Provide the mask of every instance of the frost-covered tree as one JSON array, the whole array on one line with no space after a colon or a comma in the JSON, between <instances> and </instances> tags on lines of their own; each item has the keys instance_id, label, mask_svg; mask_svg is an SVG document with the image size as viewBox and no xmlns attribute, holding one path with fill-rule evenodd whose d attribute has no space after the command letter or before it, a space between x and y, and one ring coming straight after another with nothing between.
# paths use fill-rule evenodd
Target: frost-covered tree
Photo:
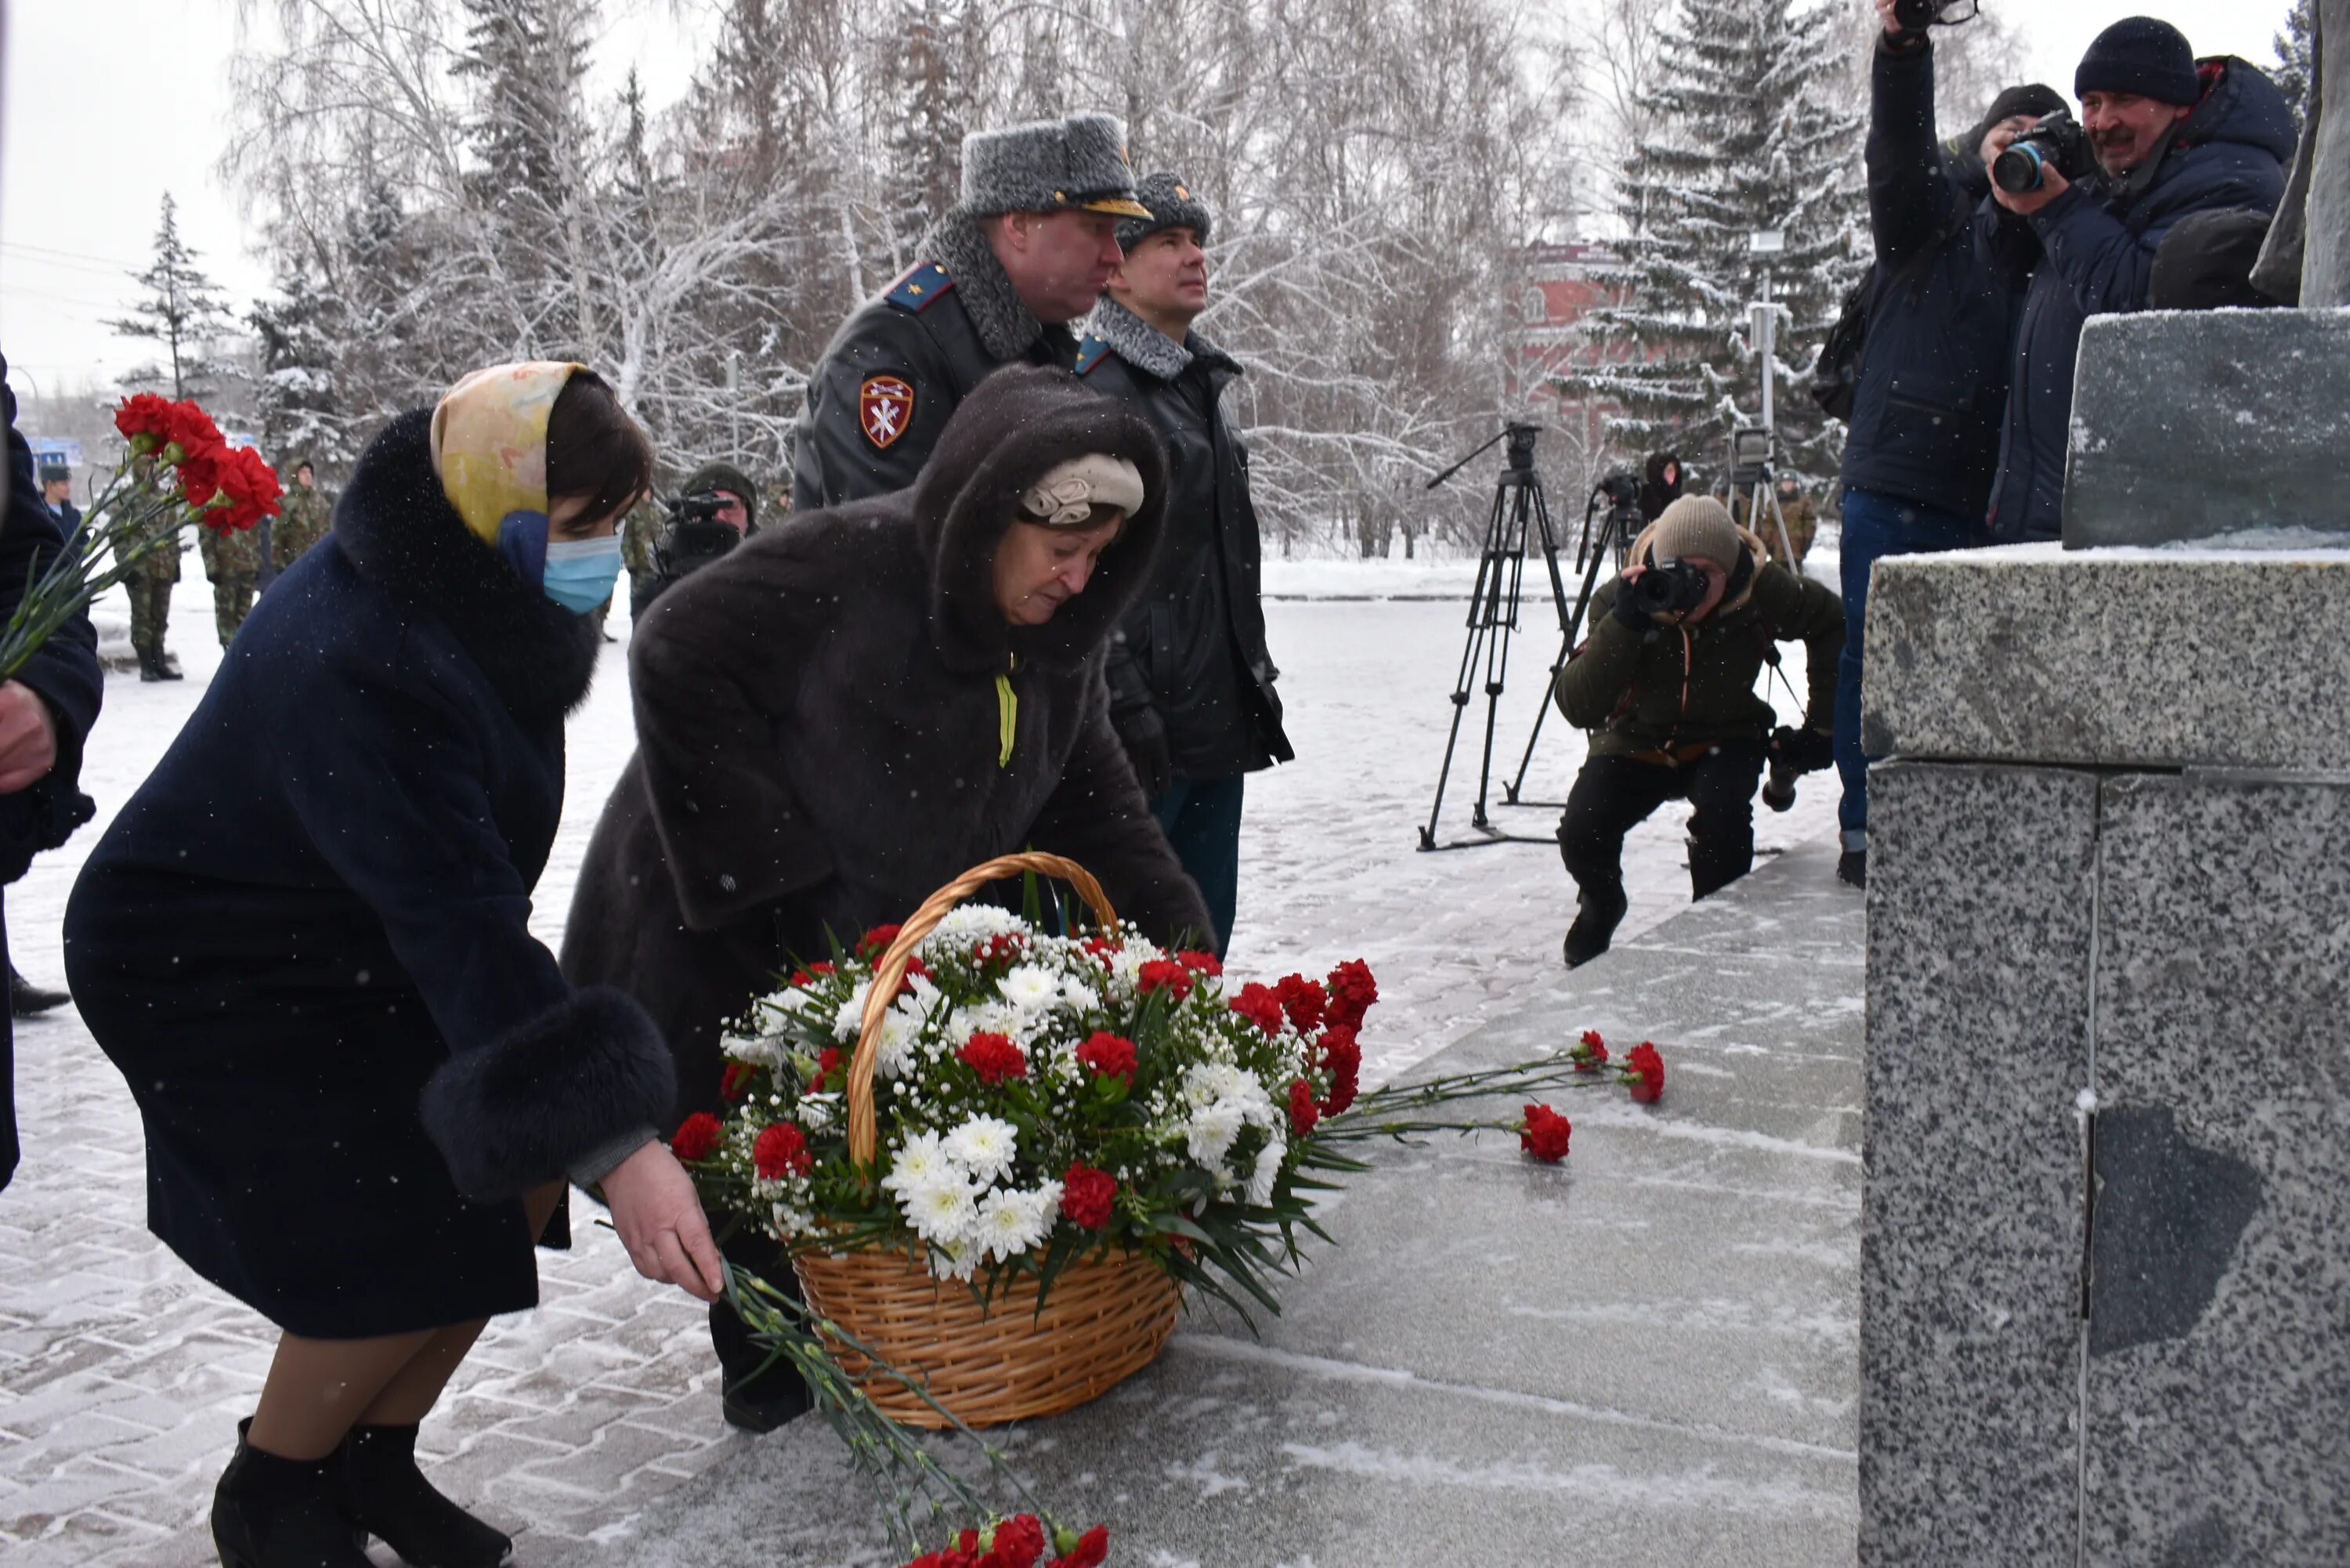
<instances>
[{"instance_id":1,"label":"frost-covered tree","mask_svg":"<svg viewBox=\"0 0 2350 1568\"><path fill-rule=\"evenodd\" d=\"M295 264L282 272L276 282L276 297L258 302L247 317L257 339L257 369L254 399L255 421L263 454L284 467L305 457L324 469L341 464L355 454L337 401L336 345L349 334L334 300L319 292L306 267Z\"/></svg>"},{"instance_id":2,"label":"frost-covered tree","mask_svg":"<svg viewBox=\"0 0 2350 1568\"><path fill-rule=\"evenodd\" d=\"M2297 126L2305 120L2314 70L2314 47L2316 34L2317 0L2293 0L2282 30L2275 36L2272 45L2279 62L2273 77L2293 111Z\"/></svg>"},{"instance_id":3,"label":"frost-covered tree","mask_svg":"<svg viewBox=\"0 0 2350 1568\"><path fill-rule=\"evenodd\" d=\"M1618 298L1585 317L1607 363L1562 375L1563 389L1614 403L1609 434L1631 452L1675 446L1706 467L1726 456L1729 432L1760 414L1761 373L1750 311L1768 275L1781 314L1773 373L1782 454L1793 470L1812 476L1834 472L1842 433L1799 394L1802 379L1866 256L1865 202L1858 165L1864 122L1842 89L1846 64L1834 6L1797 11L1790 0L1685 0L1662 31L1653 86L1642 99L1650 130L1628 154L1618 187L1622 265L1607 278ZM1782 254L1755 254L1749 236L1768 231L1783 237Z\"/></svg>"},{"instance_id":4,"label":"frost-covered tree","mask_svg":"<svg viewBox=\"0 0 2350 1568\"><path fill-rule=\"evenodd\" d=\"M162 199L153 261L144 271L131 275L143 292L130 306L130 315L104 323L117 335L157 343L160 359L127 373L121 379L126 389L165 389L174 400L215 398L233 369L212 351L215 341L234 329L234 322L215 284L198 267L199 254L186 244L178 229L174 199L167 192Z\"/></svg>"}]
</instances>

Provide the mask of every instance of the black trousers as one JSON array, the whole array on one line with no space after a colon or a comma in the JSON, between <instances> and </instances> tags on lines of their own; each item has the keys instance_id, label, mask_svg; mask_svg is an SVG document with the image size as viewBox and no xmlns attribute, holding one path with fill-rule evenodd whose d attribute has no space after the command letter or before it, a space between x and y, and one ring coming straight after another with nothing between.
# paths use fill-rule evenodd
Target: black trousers
<instances>
[{"instance_id":1,"label":"black trousers","mask_svg":"<svg viewBox=\"0 0 2350 1568\"><path fill-rule=\"evenodd\" d=\"M1584 891L1603 904L1622 901L1621 853L1626 834L1669 801L1685 799L1693 806L1689 824L1689 862L1693 898L1702 898L1748 873L1753 858L1752 805L1766 757L1762 742L1725 742L1692 762L1676 766L1617 756L1595 756L1586 762L1569 794L1557 833L1565 867Z\"/></svg>"},{"instance_id":2,"label":"black trousers","mask_svg":"<svg viewBox=\"0 0 2350 1568\"><path fill-rule=\"evenodd\" d=\"M769 1352L753 1340L751 1331L723 1294L709 1307L710 1332L723 1370L724 1389L757 1403L806 1391L796 1367L779 1360L769 1366ZM729 1262L751 1271L795 1301L802 1298L797 1280L782 1244L743 1224L720 1242L720 1251Z\"/></svg>"}]
</instances>

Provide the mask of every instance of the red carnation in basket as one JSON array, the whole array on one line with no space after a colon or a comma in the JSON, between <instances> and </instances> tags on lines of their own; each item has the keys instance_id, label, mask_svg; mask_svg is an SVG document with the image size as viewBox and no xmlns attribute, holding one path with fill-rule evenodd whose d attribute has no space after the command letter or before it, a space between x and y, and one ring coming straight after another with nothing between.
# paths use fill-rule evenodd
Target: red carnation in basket
<instances>
[{"instance_id":1,"label":"red carnation in basket","mask_svg":"<svg viewBox=\"0 0 2350 1568\"><path fill-rule=\"evenodd\" d=\"M999 963L1011 963L1018 959L1026 946L1025 939L1018 933L1001 932L991 936L976 945L973 950L973 962L983 967Z\"/></svg>"},{"instance_id":2,"label":"red carnation in basket","mask_svg":"<svg viewBox=\"0 0 2350 1568\"><path fill-rule=\"evenodd\" d=\"M1525 1106L1521 1131L1522 1148L1545 1163L1556 1163L1567 1157L1572 1128L1569 1120L1545 1106L1530 1104Z\"/></svg>"},{"instance_id":3,"label":"red carnation in basket","mask_svg":"<svg viewBox=\"0 0 2350 1568\"><path fill-rule=\"evenodd\" d=\"M1180 1002L1188 997L1194 984L1193 973L1178 961L1161 959L1141 964L1138 973L1137 987L1139 994L1148 995L1162 990L1169 992L1174 1002Z\"/></svg>"},{"instance_id":4,"label":"red carnation in basket","mask_svg":"<svg viewBox=\"0 0 2350 1568\"><path fill-rule=\"evenodd\" d=\"M1577 1044L1568 1053L1576 1071L1582 1073L1596 1073L1609 1061L1609 1054L1601 1035L1597 1031L1586 1030L1581 1035Z\"/></svg>"},{"instance_id":5,"label":"red carnation in basket","mask_svg":"<svg viewBox=\"0 0 2350 1568\"><path fill-rule=\"evenodd\" d=\"M816 1075L809 1080L806 1092L812 1094L824 1092L828 1079L844 1066L844 1055L838 1047L827 1046L819 1053ZM845 1071L840 1081L845 1087Z\"/></svg>"},{"instance_id":6,"label":"red carnation in basket","mask_svg":"<svg viewBox=\"0 0 2350 1568\"><path fill-rule=\"evenodd\" d=\"M1224 971L1222 962L1213 953L1196 950L1186 950L1176 953L1176 960L1189 971L1210 977L1221 976Z\"/></svg>"},{"instance_id":7,"label":"red carnation in basket","mask_svg":"<svg viewBox=\"0 0 2350 1568\"><path fill-rule=\"evenodd\" d=\"M1106 1032L1097 1032L1078 1046L1076 1055L1077 1063L1099 1077L1120 1077L1130 1089L1139 1064L1137 1049L1132 1041Z\"/></svg>"},{"instance_id":8,"label":"red carnation in basket","mask_svg":"<svg viewBox=\"0 0 2350 1568\"><path fill-rule=\"evenodd\" d=\"M1085 950L1107 969L1112 967L1116 955L1122 950L1122 944L1115 940L1100 937L1085 938L1081 944Z\"/></svg>"},{"instance_id":9,"label":"red carnation in basket","mask_svg":"<svg viewBox=\"0 0 2350 1568\"><path fill-rule=\"evenodd\" d=\"M1074 1162L1064 1175L1061 1214L1081 1229L1097 1231L1107 1227L1113 1215L1118 1186L1115 1178L1104 1171Z\"/></svg>"},{"instance_id":10,"label":"red carnation in basket","mask_svg":"<svg viewBox=\"0 0 2350 1568\"><path fill-rule=\"evenodd\" d=\"M1021 1050L1009 1037L999 1033L974 1032L958 1054L959 1058L972 1069L983 1084L993 1087L1009 1079L1027 1076L1027 1061Z\"/></svg>"},{"instance_id":11,"label":"red carnation in basket","mask_svg":"<svg viewBox=\"0 0 2350 1568\"><path fill-rule=\"evenodd\" d=\"M1625 1062L1627 1073L1623 1080L1629 1087L1631 1099L1637 1103L1652 1104L1660 1100L1665 1083L1665 1067L1658 1050L1651 1043L1644 1042L1627 1053Z\"/></svg>"},{"instance_id":12,"label":"red carnation in basket","mask_svg":"<svg viewBox=\"0 0 2350 1568\"><path fill-rule=\"evenodd\" d=\"M1328 999L1321 984L1295 973L1280 980L1275 988L1275 993L1291 1022L1301 1033L1310 1033L1324 1023Z\"/></svg>"},{"instance_id":13,"label":"red carnation in basket","mask_svg":"<svg viewBox=\"0 0 2350 1568\"><path fill-rule=\"evenodd\" d=\"M1099 1568L1107 1562L1108 1535L1106 1526L1097 1525L1085 1532L1066 1553L1055 1559L1047 1568Z\"/></svg>"},{"instance_id":14,"label":"red carnation in basket","mask_svg":"<svg viewBox=\"0 0 2350 1568\"><path fill-rule=\"evenodd\" d=\"M754 1144L753 1163L759 1177L770 1180L780 1180L790 1175L806 1175L813 1168L813 1161L804 1133L795 1125L778 1122L764 1128Z\"/></svg>"},{"instance_id":15,"label":"red carnation in basket","mask_svg":"<svg viewBox=\"0 0 2350 1568\"><path fill-rule=\"evenodd\" d=\"M722 1098L731 1102L738 1101L748 1092L756 1070L747 1063L729 1062L722 1074L721 1093Z\"/></svg>"},{"instance_id":16,"label":"red carnation in basket","mask_svg":"<svg viewBox=\"0 0 2350 1568\"><path fill-rule=\"evenodd\" d=\"M868 930L859 940L855 950L857 958L869 961L877 960L898 937L903 928L895 923L878 926Z\"/></svg>"},{"instance_id":17,"label":"red carnation in basket","mask_svg":"<svg viewBox=\"0 0 2350 1568\"><path fill-rule=\"evenodd\" d=\"M1329 1017L1332 1022L1358 1030L1369 1008L1378 1001L1378 986L1371 971L1362 960L1354 960L1340 963L1331 972L1327 983L1330 998Z\"/></svg>"},{"instance_id":18,"label":"red carnation in basket","mask_svg":"<svg viewBox=\"0 0 2350 1568\"><path fill-rule=\"evenodd\" d=\"M1331 1077L1331 1088L1321 1107L1326 1115L1340 1115L1353 1105L1358 1092L1361 1054L1355 1028L1334 1023L1326 1028L1319 1043L1320 1063Z\"/></svg>"},{"instance_id":19,"label":"red carnation in basket","mask_svg":"<svg viewBox=\"0 0 2350 1568\"><path fill-rule=\"evenodd\" d=\"M1293 1132L1299 1137L1309 1136L1319 1120L1320 1113L1313 1096L1311 1085L1303 1078L1293 1080L1288 1091L1288 1114Z\"/></svg>"},{"instance_id":20,"label":"red carnation in basket","mask_svg":"<svg viewBox=\"0 0 2350 1568\"><path fill-rule=\"evenodd\" d=\"M707 1112L696 1112L687 1117L680 1126L671 1140L671 1151L681 1161L691 1163L707 1159L718 1147L723 1137L723 1125L718 1117Z\"/></svg>"},{"instance_id":21,"label":"red carnation in basket","mask_svg":"<svg viewBox=\"0 0 2350 1568\"><path fill-rule=\"evenodd\" d=\"M1231 1001L1231 1009L1253 1023L1268 1036L1277 1035L1282 1026L1284 1015L1279 998L1272 989L1257 982L1252 982L1243 986L1239 994Z\"/></svg>"}]
</instances>

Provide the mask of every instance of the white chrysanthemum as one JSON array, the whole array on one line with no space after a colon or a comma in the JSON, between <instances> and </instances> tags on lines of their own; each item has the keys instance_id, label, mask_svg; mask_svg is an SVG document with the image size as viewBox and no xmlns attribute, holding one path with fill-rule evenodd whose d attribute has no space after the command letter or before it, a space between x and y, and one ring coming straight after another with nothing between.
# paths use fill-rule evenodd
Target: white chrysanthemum
<instances>
[{"instance_id":1,"label":"white chrysanthemum","mask_svg":"<svg viewBox=\"0 0 2350 1568\"><path fill-rule=\"evenodd\" d=\"M1138 985L1139 971L1144 964L1157 961L1165 956L1164 952L1147 939L1136 934L1128 934L1119 951L1111 955L1110 972L1129 993Z\"/></svg>"},{"instance_id":2,"label":"white chrysanthemum","mask_svg":"<svg viewBox=\"0 0 2350 1568\"><path fill-rule=\"evenodd\" d=\"M1192 1159L1202 1166L1212 1168L1222 1164L1243 1125L1243 1110L1237 1101L1219 1100L1196 1109L1185 1123L1186 1147Z\"/></svg>"},{"instance_id":3,"label":"white chrysanthemum","mask_svg":"<svg viewBox=\"0 0 2350 1568\"><path fill-rule=\"evenodd\" d=\"M962 905L950 911L924 941L925 950L935 943L945 949L966 948L996 935L1026 932L1024 920L1013 911L991 905L972 903Z\"/></svg>"},{"instance_id":4,"label":"white chrysanthemum","mask_svg":"<svg viewBox=\"0 0 2350 1568\"><path fill-rule=\"evenodd\" d=\"M1186 1069L1182 1084L1183 1097L1192 1106L1203 1106L1225 1100L1245 1100L1253 1089L1261 1096L1262 1091L1249 1074L1232 1064L1211 1062L1193 1064Z\"/></svg>"},{"instance_id":5,"label":"white chrysanthemum","mask_svg":"<svg viewBox=\"0 0 2350 1568\"><path fill-rule=\"evenodd\" d=\"M1060 1001L1068 1007L1079 1012L1089 1012L1102 1005L1099 992L1083 980L1074 976L1066 976L1060 982Z\"/></svg>"},{"instance_id":6,"label":"white chrysanthemum","mask_svg":"<svg viewBox=\"0 0 2350 1568\"><path fill-rule=\"evenodd\" d=\"M1050 1231L1058 1210L1058 1183L1047 1183L1045 1189L1035 1191L992 1190L980 1201L973 1236L991 1259L1003 1260L1026 1253L1042 1242Z\"/></svg>"},{"instance_id":7,"label":"white chrysanthemum","mask_svg":"<svg viewBox=\"0 0 2350 1568\"><path fill-rule=\"evenodd\" d=\"M966 1238L937 1242L928 1262L934 1279L967 1281L972 1278L983 1255L983 1248Z\"/></svg>"},{"instance_id":8,"label":"white chrysanthemum","mask_svg":"<svg viewBox=\"0 0 2350 1568\"><path fill-rule=\"evenodd\" d=\"M757 1065L772 1068L781 1065L785 1054L784 1044L780 1040L767 1037L745 1037L728 1035L722 1040L722 1050L728 1058Z\"/></svg>"},{"instance_id":9,"label":"white chrysanthemum","mask_svg":"<svg viewBox=\"0 0 2350 1568\"><path fill-rule=\"evenodd\" d=\"M902 1193L899 1200L909 1224L922 1239L943 1245L967 1236L978 1214L974 1187L948 1171L939 1176Z\"/></svg>"},{"instance_id":10,"label":"white chrysanthemum","mask_svg":"<svg viewBox=\"0 0 2350 1568\"><path fill-rule=\"evenodd\" d=\"M840 1096L834 1091L819 1095L805 1096L797 1102L795 1112L797 1122L809 1131L823 1131L834 1126L838 1114Z\"/></svg>"},{"instance_id":11,"label":"white chrysanthemum","mask_svg":"<svg viewBox=\"0 0 2350 1568\"><path fill-rule=\"evenodd\" d=\"M943 1154L983 1186L1008 1174L1017 1155L1016 1130L1008 1121L983 1115L972 1116L948 1135L941 1147Z\"/></svg>"},{"instance_id":12,"label":"white chrysanthemum","mask_svg":"<svg viewBox=\"0 0 2350 1568\"><path fill-rule=\"evenodd\" d=\"M1275 1182L1287 1150L1283 1140L1276 1138L1268 1142L1258 1154L1247 1182L1246 1196L1249 1203L1259 1206L1269 1204L1273 1199Z\"/></svg>"},{"instance_id":13,"label":"white chrysanthemum","mask_svg":"<svg viewBox=\"0 0 2350 1568\"><path fill-rule=\"evenodd\" d=\"M833 1028L835 1038L843 1042L851 1042L857 1039L862 1026L863 1008L872 987L869 978L858 985L847 999L841 1003L836 1013Z\"/></svg>"},{"instance_id":14,"label":"white chrysanthemum","mask_svg":"<svg viewBox=\"0 0 2350 1568\"><path fill-rule=\"evenodd\" d=\"M899 1195L945 1176L961 1177L960 1168L953 1166L942 1152L941 1136L935 1132L926 1131L910 1135L893 1156L889 1172L879 1183L886 1189Z\"/></svg>"},{"instance_id":15,"label":"white chrysanthemum","mask_svg":"<svg viewBox=\"0 0 2350 1568\"><path fill-rule=\"evenodd\" d=\"M1059 981L1049 970L1031 962L1015 966L997 982L999 992L1013 1007L1030 1012L1044 1010L1060 1000Z\"/></svg>"},{"instance_id":16,"label":"white chrysanthemum","mask_svg":"<svg viewBox=\"0 0 2350 1568\"><path fill-rule=\"evenodd\" d=\"M952 1041L967 1041L972 1033L990 1033L1004 1034L1024 1046L1027 1043L1023 1037L1027 1032L1028 1020L1025 1014L1006 1002L991 999L972 1005L955 1008L949 1016L944 1033Z\"/></svg>"}]
</instances>

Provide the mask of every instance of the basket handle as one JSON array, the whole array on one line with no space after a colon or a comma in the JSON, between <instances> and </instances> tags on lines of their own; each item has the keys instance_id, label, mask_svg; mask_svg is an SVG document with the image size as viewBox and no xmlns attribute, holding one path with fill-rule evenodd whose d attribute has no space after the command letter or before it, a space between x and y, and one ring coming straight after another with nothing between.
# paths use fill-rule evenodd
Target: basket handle
<instances>
[{"instance_id":1,"label":"basket handle","mask_svg":"<svg viewBox=\"0 0 2350 1568\"><path fill-rule=\"evenodd\" d=\"M917 947L957 905L986 885L1016 873L1034 872L1070 882L1104 928L1116 924L1118 917L1098 881L1083 867L1062 857L1034 851L1001 856L971 868L932 894L908 918L876 965L847 1083L850 1153L854 1165L869 1168L876 1153L877 1131L872 1084L882 1023L898 992Z\"/></svg>"}]
</instances>

